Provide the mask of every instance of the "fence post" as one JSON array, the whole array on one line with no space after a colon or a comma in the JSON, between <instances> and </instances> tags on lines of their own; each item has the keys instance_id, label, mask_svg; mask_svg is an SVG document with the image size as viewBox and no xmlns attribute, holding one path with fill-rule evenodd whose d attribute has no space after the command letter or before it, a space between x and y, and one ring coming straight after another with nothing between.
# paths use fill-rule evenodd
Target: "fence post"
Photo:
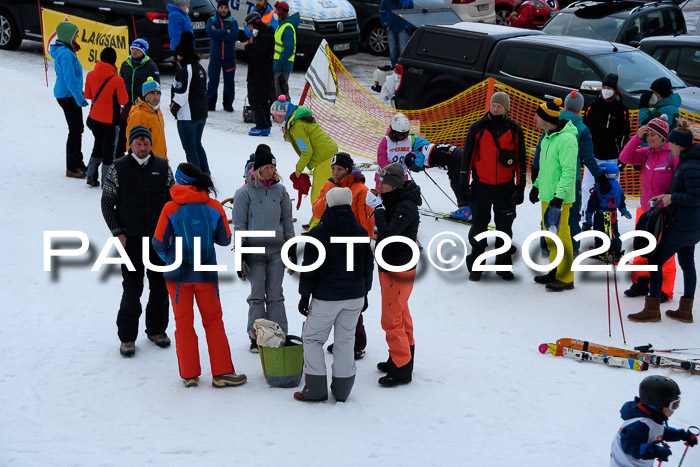
<instances>
[{"instance_id":1,"label":"fence post","mask_svg":"<svg viewBox=\"0 0 700 467\"><path fill-rule=\"evenodd\" d=\"M305 85L303 92L298 105L303 105L304 102L306 98L310 86L308 82L306 82Z\"/></svg>"}]
</instances>

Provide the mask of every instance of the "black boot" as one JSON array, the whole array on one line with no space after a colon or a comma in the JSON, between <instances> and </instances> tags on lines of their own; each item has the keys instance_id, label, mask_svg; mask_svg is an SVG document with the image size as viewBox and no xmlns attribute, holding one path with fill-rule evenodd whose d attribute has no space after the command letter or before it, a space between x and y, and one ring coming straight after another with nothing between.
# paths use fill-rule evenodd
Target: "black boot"
<instances>
[{"instance_id":1,"label":"black boot","mask_svg":"<svg viewBox=\"0 0 700 467\"><path fill-rule=\"evenodd\" d=\"M223 94L223 107L226 112L233 112L234 110L231 102L229 102L233 100L228 98L227 94Z\"/></svg>"},{"instance_id":2,"label":"black boot","mask_svg":"<svg viewBox=\"0 0 700 467\"><path fill-rule=\"evenodd\" d=\"M553 283L556 279L556 269L554 269L543 275L539 275L534 277L534 281L540 284L548 284Z\"/></svg>"},{"instance_id":3,"label":"black boot","mask_svg":"<svg viewBox=\"0 0 700 467\"><path fill-rule=\"evenodd\" d=\"M639 277L637 283L632 284L630 288L624 291L624 295L630 297L644 296L648 295L649 289L649 277Z\"/></svg>"},{"instance_id":4,"label":"black boot","mask_svg":"<svg viewBox=\"0 0 700 467\"><path fill-rule=\"evenodd\" d=\"M392 362L391 366L394 368L391 368L387 375L379 379L378 382L381 386L388 387L393 387L404 384L409 384L412 380L413 359L408 363L401 367L396 367Z\"/></svg>"},{"instance_id":5,"label":"black boot","mask_svg":"<svg viewBox=\"0 0 700 467\"><path fill-rule=\"evenodd\" d=\"M213 98L208 101L208 111L215 111L216 109L216 100L217 98L216 94Z\"/></svg>"},{"instance_id":6,"label":"black boot","mask_svg":"<svg viewBox=\"0 0 700 467\"><path fill-rule=\"evenodd\" d=\"M395 367L392 360L390 356L389 357L386 362L381 362L377 364L377 369L382 372L387 373L393 368L395 368Z\"/></svg>"}]
</instances>

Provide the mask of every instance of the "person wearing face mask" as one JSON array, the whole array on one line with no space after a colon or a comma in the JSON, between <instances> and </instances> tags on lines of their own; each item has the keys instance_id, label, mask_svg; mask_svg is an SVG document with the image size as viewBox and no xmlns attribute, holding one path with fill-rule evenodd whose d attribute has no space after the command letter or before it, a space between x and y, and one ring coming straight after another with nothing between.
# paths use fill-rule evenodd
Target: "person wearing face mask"
<instances>
[{"instance_id":1,"label":"person wearing face mask","mask_svg":"<svg viewBox=\"0 0 700 467\"><path fill-rule=\"evenodd\" d=\"M679 108L682 103L681 97L676 93L673 92L672 85L668 78L662 77L653 82L650 89L641 95L639 105L639 119L640 125L645 125L651 121L651 119L666 115L670 130L675 129L679 115Z\"/></svg>"},{"instance_id":2,"label":"person wearing face mask","mask_svg":"<svg viewBox=\"0 0 700 467\"><path fill-rule=\"evenodd\" d=\"M275 13L276 13L275 8L269 4L267 0L255 0L255 10L260 16L262 22L271 26L275 31L277 30L279 21ZM244 33L249 39L253 39L255 37L252 31L247 28L244 28Z\"/></svg>"},{"instance_id":3,"label":"person wearing face mask","mask_svg":"<svg viewBox=\"0 0 700 467\"><path fill-rule=\"evenodd\" d=\"M273 27L263 22L259 13L256 11L246 16L244 25L253 34L254 39L242 45L248 56L247 89L249 102L254 114L255 126L249 132L249 136L269 136L271 128L271 123L269 111L270 90L272 86L273 74L274 34Z\"/></svg>"},{"instance_id":4,"label":"person wearing face mask","mask_svg":"<svg viewBox=\"0 0 700 467\"><path fill-rule=\"evenodd\" d=\"M462 198L470 206L473 222L468 237L472 249L466 261L470 281L477 281L481 279L482 272L472 270L473 261L486 250L487 240L476 241L475 237L487 230L493 212L496 229L505 233L512 238L512 225L516 215L516 206L522 203L524 199L526 162L525 142L522 129L519 124L510 119L507 114L510 110L510 100L508 94L501 92L496 92L491 99L489 111L469 128L464 145L463 157L460 175ZM497 256L496 265L512 265L512 256L510 251ZM515 279L511 271L498 271L497 275L508 281ZM500 239L496 239L496 248L500 247L504 242Z\"/></svg>"},{"instance_id":5,"label":"person wearing face mask","mask_svg":"<svg viewBox=\"0 0 700 467\"><path fill-rule=\"evenodd\" d=\"M151 78L160 84L160 76L158 67L154 61L148 56L149 45L147 39L142 37L133 41L130 47L130 55L121 65L119 74L124 80L129 100L127 104L123 106L120 116L120 134L117 144L116 157L120 157L125 154L127 142L126 139L129 113L132 107L142 95L142 87L148 78Z\"/></svg>"},{"instance_id":6,"label":"person wearing face mask","mask_svg":"<svg viewBox=\"0 0 700 467\"><path fill-rule=\"evenodd\" d=\"M151 148L154 155L168 160L167 155L167 149L164 128L164 119L160 109L161 95L161 88L159 83L152 78L150 76L143 85L141 93L144 98L137 98L136 104L132 106L127 123L127 135L132 128L139 125L146 127L151 132L153 143ZM127 144L127 151L131 146Z\"/></svg>"},{"instance_id":7,"label":"person wearing face mask","mask_svg":"<svg viewBox=\"0 0 700 467\"><path fill-rule=\"evenodd\" d=\"M173 52L174 57L177 59L176 49L181 39L183 32L189 31L192 35L193 48L197 49L194 42L194 32L190 17L189 16L190 0L173 0L173 3L165 6L169 14L168 17L168 30L170 41L170 47Z\"/></svg>"},{"instance_id":8,"label":"person wearing face mask","mask_svg":"<svg viewBox=\"0 0 700 467\"><path fill-rule=\"evenodd\" d=\"M617 163L619 155L630 132L629 111L622 101L622 96L618 88L618 75L610 72L603 81L601 93L585 110L583 122L590 131L593 143L593 149L597 165L607 161ZM595 180L590 172L586 170L582 182L582 206L587 206L591 188L593 187Z\"/></svg>"},{"instance_id":9,"label":"person wearing face mask","mask_svg":"<svg viewBox=\"0 0 700 467\"><path fill-rule=\"evenodd\" d=\"M627 164L641 167L641 195L640 206L637 208L635 226L641 215L651 209L650 198L666 193L670 187L673 174L679 162L678 157L671 152L667 143L669 135L669 127L665 114L660 117L653 119L646 125L641 126L638 131L627 144L620 155L620 162ZM631 287L624 292L625 296L631 297L646 296L649 291L649 271L633 271L631 275L632 283ZM671 257L663 266L662 301L669 301L673 296L676 271L675 257ZM648 259L636 255L632 264L637 265L648 265ZM645 139L649 147L641 147Z\"/></svg>"}]
</instances>

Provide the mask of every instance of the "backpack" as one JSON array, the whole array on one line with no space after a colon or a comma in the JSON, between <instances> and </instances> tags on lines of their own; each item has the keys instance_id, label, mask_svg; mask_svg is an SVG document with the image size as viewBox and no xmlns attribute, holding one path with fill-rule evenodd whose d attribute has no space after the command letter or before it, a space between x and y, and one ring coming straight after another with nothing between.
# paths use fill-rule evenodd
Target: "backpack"
<instances>
[{"instance_id":1,"label":"backpack","mask_svg":"<svg viewBox=\"0 0 700 467\"><path fill-rule=\"evenodd\" d=\"M636 225L636 230L640 230L649 232L657 239L656 248L652 251L641 256L648 259L650 264L653 263L653 256L660 251L659 247L670 224L670 214L666 208L655 207L641 215ZM635 237L633 243L635 251L646 246L646 241L641 237Z\"/></svg>"},{"instance_id":2,"label":"backpack","mask_svg":"<svg viewBox=\"0 0 700 467\"><path fill-rule=\"evenodd\" d=\"M213 257L214 253L213 234L214 228L208 207L204 204L200 203L188 203L180 207L177 212L176 223L175 229L182 239L183 249L183 262L189 264L194 264L195 244L195 238L200 237L200 264L206 264Z\"/></svg>"}]
</instances>

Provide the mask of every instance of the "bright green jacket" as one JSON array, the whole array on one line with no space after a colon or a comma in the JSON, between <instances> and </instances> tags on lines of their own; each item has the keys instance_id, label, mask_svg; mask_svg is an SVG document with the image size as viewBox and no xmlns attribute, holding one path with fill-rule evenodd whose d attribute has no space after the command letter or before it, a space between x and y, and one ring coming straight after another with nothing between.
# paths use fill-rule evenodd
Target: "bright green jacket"
<instances>
[{"instance_id":1,"label":"bright green jacket","mask_svg":"<svg viewBox=\"0 0 700 467\"><path fill-rule=\"evenodd\" d=\"M300 174L307 167L312 170L322 162L330 158L338 152L338 146L333 140L320 126L316 121L312 123L302 118L306 116L311 117L312 113L310 109L304 106L298 106L289 116L285 124L287 129L286 138L292 145L295 151L300 158L296 166L296 173Z\"/></svg>"},{"instance_id":2,"label":"bright green jacket","mask_svg":"<svg viewBox=\"0 0 700 467\"><path fill-rule=\"evenodd\" d=\"M533 185L539 189L539 197L541 201L550 202L555 197L562 199L564 203L573 203L576 197L575 186L578 157L577 129L571 121L567 120L565 126L560 130L546 134L542 140L539 164L539 176Z\"/></svg>"}]
</instances>

